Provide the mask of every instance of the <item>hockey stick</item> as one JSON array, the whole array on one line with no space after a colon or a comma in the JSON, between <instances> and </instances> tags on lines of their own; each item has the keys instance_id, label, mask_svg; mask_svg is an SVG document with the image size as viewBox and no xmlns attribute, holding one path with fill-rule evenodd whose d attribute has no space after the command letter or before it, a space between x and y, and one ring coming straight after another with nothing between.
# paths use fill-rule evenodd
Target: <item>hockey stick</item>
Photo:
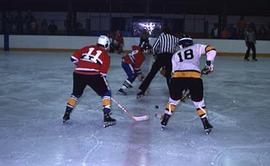
<instances>
[{"instance_id":1,"label":"hockey stick","mask_svg":"<svg viewBox=\"0 0 270 166\"><path fill-rule=\"evenodd\" d=\"M129 118L133 119L135 121L145 121L149 119L149 116L148 115L138 116L134 116L130 113L118 102L113 98L111 98L114 103L122 110L127 114Z\"/></svg>"},{"instance_id":2,"label":"hockey stick","mask_svg":"<svg viewBox=\"0 0 270 166\"><path fill-rule=\"evenodd\" d=\"M186 97L187 98L190 98L190 90L188 89L184 89L186 90L183 95L181 99L180 100L180 101L185 102ZM205 75L206 75L210 74L208 72L207 74L201 71L201 77ZM188 92L187 93L187 91L188 91Z\"/></svg>"}]
</instances>

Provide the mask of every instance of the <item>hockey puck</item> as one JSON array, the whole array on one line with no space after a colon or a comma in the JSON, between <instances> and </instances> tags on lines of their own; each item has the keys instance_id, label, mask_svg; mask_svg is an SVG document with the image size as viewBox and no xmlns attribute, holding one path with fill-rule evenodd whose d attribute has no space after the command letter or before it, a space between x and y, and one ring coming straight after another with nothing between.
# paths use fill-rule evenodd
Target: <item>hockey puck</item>
<instances>
[{"instance_id":1,"label":"hockey puck","mask_svg":"<svg viewBox=\"0 0 270 166\"><path fill-rule=\"evenodd\" d=\"M154 108L159 109L159 106L157 105L154 106L156 107Z\"/></svg>"}]
</instances>

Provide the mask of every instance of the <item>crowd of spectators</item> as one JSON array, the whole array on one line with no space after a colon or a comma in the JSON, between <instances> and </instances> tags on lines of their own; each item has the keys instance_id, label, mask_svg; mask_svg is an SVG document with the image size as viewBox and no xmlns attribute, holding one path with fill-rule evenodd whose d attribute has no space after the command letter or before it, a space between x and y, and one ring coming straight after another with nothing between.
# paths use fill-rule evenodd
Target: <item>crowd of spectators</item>
<instances>
[{"instance_id":1,"label":"crowd of spectators","mask_svg":"<svg viewBox=\"0 0 270 166\"><path fill-rule=\"evenodd\" d=\"M219 29L219 24L215 23L212 29L211 28L210 38L227 39L244 39L244 33L247 28L250 27L255 31L256 37L258 39L264 40L269 39L270 39L270 21L267 26L267 27L264 25L259 25L258 27L252 22L247 22L243 16L242 15L236 24L229 24L224 26Z\"/></svg>"},{"instance_id":2,"label":"crowd of spectators","mask_svg":"<svg viewBox=\"0 0 270 166\"><path fill-rule=\"evenodd\" d=\"M58 28L54 21L55 20L50 20L49 24L47 20L48 19L43 19L39 22L32 13L31 11L28 11L24 13L20 11L19 10L16 14L10 13L5 13L4 17L5 25L6 27L1 31L8 31L8 33L13 34L45 34L45 35L49 34L54 35L52 34L57 34Z\"/></svg>"},{"instance_id":3,"label":"crowd of spectators","mask_svg":"<svg viewBox=\"0 0 270 166\"><path fill-rule=\"evenodd\" d=\"M86 23L85 27L81 22L76 20L76 14L67 12L66 18L63 18L63 20L47 20L46 18L40 19L36 19L30 10L24 12L18 11L16 12L6 12L2 18L2 25L5 21L5 29L3 25L0 32L3 33L7 30L9 34L29 34L33 35L37 34L42 35L94 35L91 31L89 25ZM244 32L247 27L250 26L253 28L256 34L256 38L259 40L265 40L270 39L270 22L266 25L255 25L254 23L246 21L244 16L241 16L237 23L232 24L221 25L215 22L213 26L209 33L207 31L202 35L194 33L196 35L191 35L195 38L203 38L226 39L244 39ZM120 32L119 30L112 33L114 35L110 35L115 49L120 53L123 46L123 35L122 35L125 31ZM64 29L58 27L61 23ZM184 32L186 33L193 34L192 32ZM87 23L91 21L86 21Z\"/></svg>"},{"instance_id":4,"label":"crowd of spectators","mask_svg":"<svg viewBox=\"0 0 270 166\"><path fill-rule=\"evenodd\" d=\"M33 15L31 11L23 12L19 11L17 12L6 12L4 15L4 20L1 21L2 23L5 22L5 28L4 25L1 29L1 33L4 33L4 31L8 31L9 34L28 34L35 35L39 34L40 35L71 35L84 35L84 30L82 26L82 23L78 22L74 22L74 20L69 20L70 18L68 13L67 16L65 20L60 20L57 25L56 21L59 21L54 19L48 20L45 18L39 20ZM60 21L65 29L61 31L58 27Z\"/></svg>"}]
</instances>

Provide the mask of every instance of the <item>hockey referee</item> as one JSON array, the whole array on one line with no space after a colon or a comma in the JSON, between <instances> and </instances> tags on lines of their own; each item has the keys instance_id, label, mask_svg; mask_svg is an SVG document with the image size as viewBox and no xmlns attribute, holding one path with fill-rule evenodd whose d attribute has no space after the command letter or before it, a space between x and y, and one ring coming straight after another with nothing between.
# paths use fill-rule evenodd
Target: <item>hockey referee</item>
<instances>
[{"instance_id":1,"label":"hockey referee","mask_svg":"<svg viewBox=\"0 0 270 166\"><path fill-rule=\"evenodd\" d=\"M159 36L155 42L153 46L153 52L155 57L155 61L152 66L150 71L142 83L139 87L139 93L137 93L137 98L140 98L145 95L145 92L149 86L152 80L155 76L158 71L162 68L165 68L165 75L167 82L168 87L169 85L169 81L171 77L171 58L173 54L175 51L175 47L179 39L173 35L172 35L169 27L164 27L163 31Z\"/></svg>"}]
</instances>

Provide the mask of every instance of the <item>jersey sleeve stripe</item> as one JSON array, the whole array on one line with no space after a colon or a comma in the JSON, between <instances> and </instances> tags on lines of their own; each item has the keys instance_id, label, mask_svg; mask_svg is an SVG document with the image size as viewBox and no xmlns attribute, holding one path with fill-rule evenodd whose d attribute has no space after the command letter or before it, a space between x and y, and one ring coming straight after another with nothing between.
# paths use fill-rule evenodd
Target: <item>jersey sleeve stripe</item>
<instances>
[{"instance_id":1,"label":"jersey sleeve stripe","mask_svg":"<svg viewBox=\"0 0 270 166\"><path fill-rule=\"evenodd\" d=\"M215 47L211 46L212 45L207 45L205 49L205 51L206 53L212 50L216 50Z\"/></svg>"}]
</instances>

